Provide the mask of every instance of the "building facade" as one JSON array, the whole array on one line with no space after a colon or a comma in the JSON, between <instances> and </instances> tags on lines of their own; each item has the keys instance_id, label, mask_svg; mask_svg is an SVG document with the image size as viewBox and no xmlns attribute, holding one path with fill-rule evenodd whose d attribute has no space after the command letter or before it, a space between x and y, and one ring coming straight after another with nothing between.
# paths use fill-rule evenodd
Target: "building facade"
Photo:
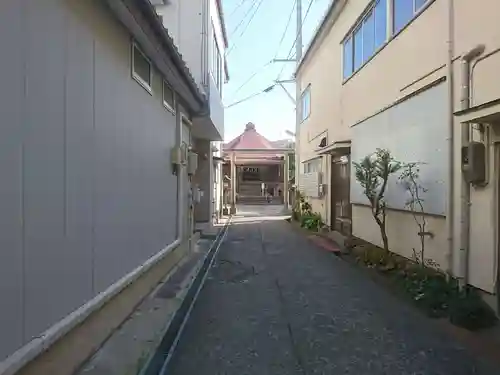
<instances>
[{"instance_id":1,"label":"building facade","mask_svg":"<svg viewBox=\"0 0 500 375\"><path fill-rule=\"evenodd\" d=\"M194 142L194 151L200 155L198 172L194 177L195 184L200 193L200 198L195 208L195 220L199 226L210 225L219 214L221 185L219 179L221 172L221 145L224 135L224 120L223 87L229 78L225 53L228 43L221 0L153 0L157 13L161 16L163 24L169 31L177 47L181 53L200 88L208 98L209 104L207 115L193 120L200 123L200 132L193 132Z\"/></svg>"},{"instance_id":2,"label":"building facade","mask_svg":"<svg viewBox=\"0 0 500 375\"><path fill-rule=\"evenodd\" d=\"M314 210L320 213L328 224L334 226L335 216L332 201L338 190L332 182L337 157L349 161L341 174L350 176L348 195L352 220L352 234L379 245L381 239L366 199L349 165L380 148L388 149L400 162L421 162L421 182L426 188L424 209L432 237L426 237L426 256L439 264L441 268L483 291L486 298L494 307L498 307L498 193L498 129L495 106L500 94L500 87L494 83L495 69L500 60L500 28L494 20L500 6L496 0L483 0L480 5L463 0L401 0L351 1L333 1L298 68L298 83L303 93L300 109L303 120L298 133L300 138L298 154L302 165L299 183L310 167L321 169L325 192L318 197L310 199ZM387 190L388 215L387 227L391 250L408 257L412 257L412 248L419 248L419 237L412 216L405 207L406 194L393 178Z\"/></svg>"},{"instance_id":3,"label":"building facade","mask_svg":"<svg viewBox=\"0 0 500 375\"><path fill-rule=\"evenodd\" d=\"M224 179L223 202L225 207L232 204L251 204L266 203L271 196L271 202L286 205L289 201L288 197L289 155L293 149L286 147L288 142L280 141L271 142L257 132L255 124L249 122L241 134L229 142L223 145L223 175Z\"/></svg>"},{"instance_id":4,"label":"building facade","mask_svg":"<svg viewBox=\"0 0 500 375\"><path fill-rule=\"evenodd\" d=\"M193 213L192 174L197 170L194 152L194 134L206 134L207 139L218 140L207 118L209 103L149 1L115 0L98 1L52 0L40 2L9 1L2 4L0 15L0 47L9 52L0 59L1 88L0 167L3 176L0 191L1 250L0 255L0 297L2 301L0 325L0 374L35 374L70 375L124 321L134 308L188 252L193 232Z\"/></svg>"}]
</instances>

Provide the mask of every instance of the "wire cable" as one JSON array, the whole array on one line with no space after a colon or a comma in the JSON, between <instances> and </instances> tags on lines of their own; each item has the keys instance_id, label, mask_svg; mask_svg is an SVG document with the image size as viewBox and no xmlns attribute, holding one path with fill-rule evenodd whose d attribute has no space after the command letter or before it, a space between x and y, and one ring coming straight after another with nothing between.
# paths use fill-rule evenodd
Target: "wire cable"
<instances>
[{"instance_id":1,"label":"wire cable","mask_svg":"<svg viewBox=\"0 0 500 375\"><path fill-rule=\"evenodd\" d=\"M230 14L229 17L233 16L238 10L247 0L241 0L241 1L233 10Z\"/></svg>"},{"instance_id":2,"label":"wire cable","mask_svg":"<svg viewBox=\"0 0 500 375\"><path fill-rule=\"evenodd\" d=\"M280 47L281 47L283 42L286 35L291 22L292 17L294 13L294 10L296 6L297 2L297 0L294 0L294 4L293 2L292 8L289 15L288 20L286 24L285 29L282 35L275 54L274 58L276 58L279 52Z\"/></svg>"},{"instance_id":3,"label":"wire cable","mask_svg":"<svg viewBox=\"0 0 500 375\"><path fill-rule=\"evenodd\" d=\"M241 103L251 99L255 97L268 92L271 91L274 86L270 86L269 88L265 89L246 97L238 101L232 103L226 106L223 107L226 109L227 109Z\"/></svg>"},{"instance_id":4,"label":"wire cable","mask_svg":"<svg viewBox=\"0 0 500 375\"><path fill-rule=\"evenodd\" d=\"M274 62L271 60L256 70L236 89L232 95L234 98L238 92L245 86L258 74L264 69L268 66Z\"/></svg>"},{"instance_id":5,"label":"wire cable","mask_svg":"<svg viewBox=\"0 0 500 375\"><path fill-rule=\"evenodd\" d=\"M294 47L296 43L300 33L302 33L303 26L311 9L313 2L313 0L310 0L305 14L302 21L302 26L300 30L297 30L297 33L294 41L288 53L287 58L290 58L293 48Z\"/></svg>"},{"instance_id":6,"label":"wire cable","mask_svg":"<svg viewBox=\"0 0 500 375\"><path fill-rule=\"evenodd\" d=\"M259 2L256 7L249 20L245 27L240 34L237 39L242 38L245 33L251 23L258 11L262 4L263 4L264 0L259 0ZM230 56L229 55L234 49L237 45L237 44L235 41L232 46L229 49L226 54L226 56Z\"/></svg>"},{"instance_id":7,"label":"wire cable","mask_svg":"<svg viewBox=\"0 0 500 375\"><path fill-rule=\"evenodd\" d=\"M297 33L294 41L287 55L286 59L290 59L292 55L293 49L296 43L300 33L302 32L303 26L311 9L314 0L310 0L305 14L302 20L302 25L300 30L297 30ZM285 68L285 65L283 65L276 79L277 81L280 78Z\"/></svg>"},{"instance_id":8,"label":"wire cable","mask_svg":"<svg viewBox=\"0 0 500 375\"><path fill-rule=\"evenodd\" d=\"M257 3L257 1L255 0L253 0L251 5L250 6L243 15L243 16L240 21L232 32L230 32L230 34L231 36L237 32L240 27L244 22L249 13L251 12Z\"/></svg>"}]
</instances>

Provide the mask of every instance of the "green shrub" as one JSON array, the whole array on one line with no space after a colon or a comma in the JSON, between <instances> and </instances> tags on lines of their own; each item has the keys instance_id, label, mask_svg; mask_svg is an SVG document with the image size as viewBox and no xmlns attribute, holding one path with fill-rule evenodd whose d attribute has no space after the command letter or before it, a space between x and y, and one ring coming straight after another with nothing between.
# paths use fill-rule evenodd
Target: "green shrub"
<instances>
[{"instance_id":1,"label":"green shrub","mask_svg":"<svg viewBox=\"0 0 500 375\"><path fill-rule=\"evenodd\" d=\"M453 283L448 281L445 275L435 272L431 272L427 269L423 269L422 267L416 266L407 271L403 280L403 286L408 293L419 307L426 311L429 316L436 317L441 317L446 316L449 306L449 301L455 293L456 287Z\"/></svg>"},{"instance_id":2,"label":"green shrub","mask_svg":"<svg viewBox=\"0 0 500 375\"><path fill-rule=\"evenodd\" d=\"M449 318L452 323L470 330L475 330L490 327L496 324L497 318L493 311L483 300L477 290L476 290L471 287L466 287L461 290L456 292L451 300L449 311Z\"/></svg>"},{"instance_id":3,"label":"green shrub","mask_svg":"<svg viewBox=\"0 0 500 375\"><path fill-rule=\"evenodd\" d=\"M319 228L323 225L320 214L314 213L310 213L308 214L303 214L301 217L301 226L309 230L318 231L319 231Z\"/></svg>"}]
</instances>

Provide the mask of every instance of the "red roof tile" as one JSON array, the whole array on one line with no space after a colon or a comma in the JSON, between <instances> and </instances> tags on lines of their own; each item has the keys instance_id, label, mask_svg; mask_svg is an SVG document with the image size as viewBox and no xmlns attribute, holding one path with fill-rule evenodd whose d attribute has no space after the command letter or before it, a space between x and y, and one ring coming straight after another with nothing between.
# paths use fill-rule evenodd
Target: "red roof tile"
<instances>
[{"instance_id":1,"label":"red roof tile","mask_svg":"<svg viewBox=\"0 0 500 375\"><path fill-rule=\"evenodd\" d=\"M253 123L250 122L246 124L245 131L240 135L228 143L223 145L224 151L236 150L241 149L274 149L272 143L263 136L257 132Z\"/></svg>"}]
</instances>

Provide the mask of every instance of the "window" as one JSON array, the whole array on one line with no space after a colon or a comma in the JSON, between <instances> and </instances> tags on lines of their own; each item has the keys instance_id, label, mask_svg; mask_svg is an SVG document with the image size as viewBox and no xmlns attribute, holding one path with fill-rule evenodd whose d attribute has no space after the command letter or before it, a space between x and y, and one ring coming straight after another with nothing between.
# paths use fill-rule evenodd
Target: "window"
<instances>
[{"instance_id":1,"label":"window","mask_svg":"<svg viewBox=\"0 0 500 375\"><path fill-rule=\"evenodd\" d=\"M132 50L132 74L133 78L141 84L144 88L150 92L152 91L151 84L152 86L152 68L151 64L149 60L146 56L138 47L135 43L133 43Z\"/></svg>"},{"instance_id":2,"label":"window","mask_svg":"<svg viewBox=\"0 0 500 375\"><path fill-rule=\"evenodd\" d=\"M393 21L394 33L395 34L402 30L414 17L423 7L429 0L394 0L394 17Z\"/></svg>"},{"instance_id":3,"label":"window","mask_svg":"<svg viewBox=\"0 0 500 375\"><path fill-rule=\"evenodd\" d=\"M310 99L310 84L303 92L301 98L301 104L302 108L301 117L301 121L303 121L309 117L310 113L310 104L311 106Z\"/></svg>"},{"instance_id":4,"label":"window","mask_svg":"<svg viewBox=\"0 0 500 375\"><path fill-rule=\"evenodd\" d=\"M173 89L164 80L163 82L163 102L164 106L172 112L175 113L175 93Z\"/></svg>"},{"instance_id":5,"label":"window","mask_svg":"<svg viewBox=\"0 0 500 375\"><path fill-rule=\"evenodd\" d=\"M352 49L353 45L352 41L352 37L351 36L344 42L343 51L343 75L344 79L345 79L352 75L353 71L353 51Z\"/></svg>"},{"instance_id":6,"label":"window","mask_svg":"<svg viewBox=\"0 0 500 375\"><path fill-rule=\"evenodd\" d=\"M372 56L375 51L375 32L374 25L375 27L374 17L374 13L372 10L366 17L363 22L363 56Z\"/></svg>"},{"instance_id":7,"label":"window","mask_svg":"<svg viewBox=\"0 0 500 375\"><path fill-rule=\"evenodd\" d=\"M375 51L379 48L386 42L387 38L387 1L381 0L376 4L374 8L375 28Z\"/></svg>"},{"instance_id":8,"label":"window","mask_svg":"<svg viewBox=\"0 0 500 375\"><path fill-rule=\"evenodd\" d=\"M394 35L400 31L432 0L374 0L364 16L361 19L346 36L343 43L343 76L344 80L348 78L365 64L388 40L388 25L392 24ZM392 14L388 20L388 5L390 1L393 6Z\"/></svg>"},{"instance_id":9,"label":"window","mask_svg":"<svg viewBox=\"0 0 500 375\"><path fill-rule=\"evenodd\" d=\"M220 93L222 94L222 89L224 81L224 71L223 62L219 47L217 41L215 30L212 25L213 32L212 35L213 35L212 56L212 66L211 71L217 87Z\"/></svg>"},{"instance_id":10,"label":"window","mask_svg":"<svg viewBox=\"0 0 500 375\"><path fill-rule=\"evenodd\" d=\"M362 27L360 26L354 33L354 69L355 71L359 69L362 65L364 61L363 60L363 42Z\"/></svg>"},{"instance_id":11,"label":"window","mask_svg":"<svg viewBox=\"0 0 500 375\"><path fill-rule=\"evenodd\" d=\"M310 161L304 163L304 173L308 173L321 172L322 159L321 158L317 158Z\"/></svg>"},{"instance_id":12,"label":"window","mask_svg":"<svg viewBox=\"0 0 500 375\"><path fill-rule=\"evenodd\" d=\"M369 60L386 41L387 37L387 0L379 0L374 2L371 8L353 30L354 31L345 38L343 45L343 76L345 80L349 77Z\"/></svg>"}]
</instances>

